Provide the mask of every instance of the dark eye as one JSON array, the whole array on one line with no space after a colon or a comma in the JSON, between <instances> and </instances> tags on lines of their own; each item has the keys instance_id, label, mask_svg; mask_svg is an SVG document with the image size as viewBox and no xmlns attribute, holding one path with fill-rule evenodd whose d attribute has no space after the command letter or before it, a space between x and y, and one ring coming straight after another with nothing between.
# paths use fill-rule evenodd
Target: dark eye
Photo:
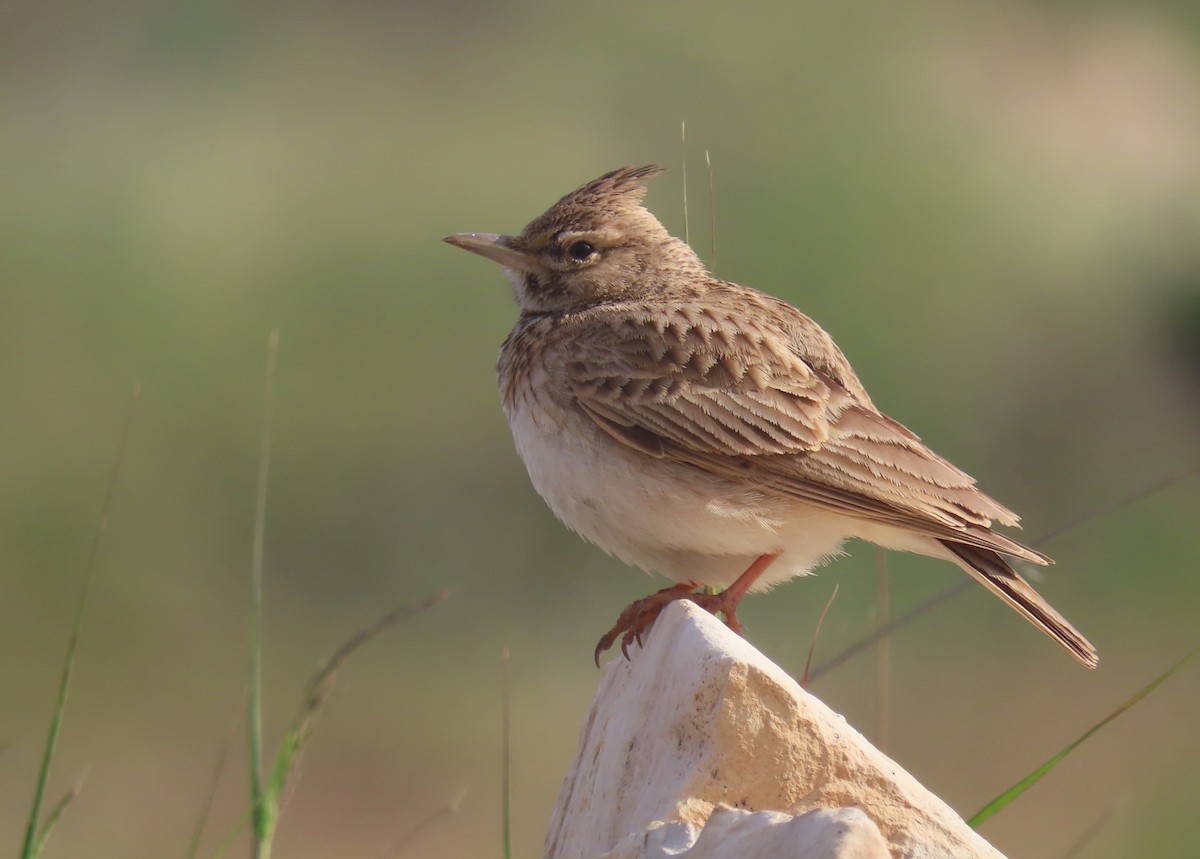
<instances>
[{"instance_id":1,"label":"dark eye","mask_svg":"<svg viewBox=\"0 0 1200 859\"><path fill-rule=\"evenodd\" d=\"M575 241L567 249L568 255L573 259L579 261L583 261L591 257L596 253L596 249L594 245L586 241Z\"/></svg>"}]
</instances>

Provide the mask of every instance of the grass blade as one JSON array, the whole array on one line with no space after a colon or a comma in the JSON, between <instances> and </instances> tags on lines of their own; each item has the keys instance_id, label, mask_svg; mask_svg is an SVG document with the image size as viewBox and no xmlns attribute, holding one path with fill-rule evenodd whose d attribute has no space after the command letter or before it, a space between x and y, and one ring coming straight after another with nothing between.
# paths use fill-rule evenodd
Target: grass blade
<instances>
[{"instance_id":1,"label":"grass blade","mask_svg":"<svg viewBox=\"0 0 1200 859\"><path fill-rule=\"evenodd\" d=\"M1080 516L1040 536L1032 545L1038 546L1062 536L1087 523L1119 511L1144 499L1170 488L1200 472L1200 462L1196 462L1141 488Z\"/></svg>"},{"instance_id":2,"label":"grass blade","mask_svg":"<svg viewBox=\"0 0 1200 859\"><path fill-rule=\"evenodd\" d=\"M421 834L443 818L455 815L468 790L468 786L464 784L438 809L421 821L402 837L383 855L381 859L395 859L402 854Z\"/></svg>"},{"instance_id":3,"label":"grass blade","mask_svg":"<svg viewBox=\"0 0 1200 859\"><path fill-rule=\"evenodd\" d=\"M690 244L689 218L688 211L687 176L686 133L686 122L684 119L681 123L681 147L682 151L681 162L681 170L683 194L683 212L684 222L685 244Z\"/></svg>"},{"instance_id":4,"label":"grass blade","mask_svg":"<svg viewBox=\"0 0 1200 859\"><path fill-rule=\"evenodd\" d=\"M972 827L977 827L1009 804L1038 781L1081 744L1106 725L1135 705L1178 671L1200 651L1199 647L1189 653L1123 703L1107 716L1097 723L1035 770L991 801L966 822Z\"/></svg>"},{"instance_id":5,"label":"grass blade","mask_svg":"<svg viewBox=\"0 0 1200 859\"><path fill-rule=\"evenodd\" d=\"M887 753L889 744L890 708L890 638L882 634L879 639L877 674L877 698L876 741L879 749ZM887 627L889 620L889 605L887 559L887 550L877 547L877 599L878 609L877 624L880 628Z\"/></svg>"},{"instance_id":6,"label":"grass blade","mask_svg":"<svg viewBox=\"0 0 1200 859\"><path fill-rule=\"evenodd\" d=\"M269 779L264 782L262 728L263 706L261 658L262 650L263 565L265 534L265 522L279 337L279 329L273 329L269 335L264 391L264 412L258 475L251 574L250 669L248 712L250 785L250 819L254 859L269 859L282 803L291 773L313 731L316 718L334 684L338 670L348 658L372 637L402 619L447 599L450 591L442 591L415 604L396 609L360 631L340 647L310 681L302 706L287 729L275 756Z\"/></svg>"},{"instance_id":7,"label":"grass blade","mask_svg":"<svg viewBox=\"0 0 1200 859\"><path fill-rule=\"evenodd\" d=\"M814 631L806 661L801 683L801 688L807 688L810 677L809 671L822 625L837 595L840 586L836 584L830 596L819 615Z\"/></svg>"},{"instance_id":8,"label":"grass blade","mask_svg":"<svg viewBox=\"0 0 1200 859\"><path fill-rule=\"evenodd\" d=\"M813 669L811 676L813 681L837 668L854 657L870 649L877 642L913 622L923 615L949 600L976 587L973 579L963 578L897 618L875 629L830 659Z\"/></svg>"},{"instance_id":9,"label":"grass blade","mask_svg":"<svg viewBox=\"0 0 1200 859\"><path fill-rule=\"evenodd\" d=\"M510 664L510 654L508 646L503 649L502 668L502 783L501 787L502 807L502 847L504 859L511 859L511 814L510 777L511 773L510 742L510 701L511 697L509 668Z\"/></svg>"},{"instance_id":10,"label":"grass blade","mask_svg":"<svg viewBox=\"0 0 1200 859\"><path fill-rule=\"evenodd\" d=\"M212 859L223 859L228 853L234 842L240 835L243 829L250 821L251 815L251 811L247 810L230 830L222 839L217 848L212 855Z\"/></svg>"},{"instance_id":11,"label":"grass blade","mask_svg":"<svg viewBox=\"0 0 1200 859\"><path fill-rule=\"evenodd\" d=\"M711 258L709 262L709 269L715 273L717 268L717 238L714 172L709 150L705 149L706 168L708 181L708 190L711 231Z\"/></svg>"},{"instance_id":12,"label":"grass blade","mask_svg":"<svg viewBox=\"0 0 1200 859\"><path fill-rule=\"evenodd\" d=\"M279 329L273 329L269 337L264 396L264 411L258 475L251 576L252 596L250 627L250 648L248 721L251 816L255 858L266 859L270 856L271 835L277 810L269 801L263 789L262 772L262 713L263 709L261 671L263 593L262 589L266 507L279 333Z\"/></svg>"},{"instance_id":13,"label":"grass blade","mask_svg":"<svg viewBox=\"0 0 1200 859\"><path fill-rule=\"evenodd\" d=\"M263 797L263 807L268 810L270 828L265 834L268 851L291 774L315 728L316 720L336 681L337 672L354 653L372 638L400 621L426 610L448 599L453 592L441 590L415 603L397 608L358 632L338 648L310 680L301 706L285 734L275 758L271 776Z\"/></svg>"},{"instance_id":14,"label":"grass blade","mask_svg":"<svg viewBox=\"0 0 1200 859\"><path fill-rule=\"evenodd\" d=\"M116 457L91 547L62 670L50 728L45 746L25 835L20 855L21 859L35 859L39 854L54 824L70 799L59 803L44 826L39 825L49 774L61 728L82 622L95 569L102 537L106 530L115 494L117 482L124 463L141 390L141 383L135 386L120 440Z\"/></svg>"},{"instance_id":15,"label":"grass blade","mask_svg":"<svg viewBox=\"0 0 1200 859\"><path fill-rule=\"evenodd\" d=\"M236 709L231 719L224 738L219 750L216 762L211 773L208 787L202 802L200 812L187 855L188 859L194 859L198 855L203 834L226 762L234 741L241 715L246 710L247 700L242 700Z\"/></svg>"},{"instance_id":16,"label":"grass blade","mask_svg":"<svg viewBox=\"0 0 1200 859\"><path fill-rule=\"evenodd\" d=\"M1116 814L1126 802L1127 797L1122 798L1112 806L1092 824L1059 859L1073 859L1081 854L1084 848L1091 842L1094 837L1108 825Z\"/></svg>"},{"instance_id":17,"label":"grass blade","mask_svg":"<svg viewBox=\"0 0 1200 859\"><path fill-rule=\"evenodd\" d=\"M813 681L867 650L880 639L910 624L925 614L954 598L974 588L973 580L968 578L952 584L888 624L877 628L813 670L811 677ZM1038 547L1092 521L1112 514L1176 485L1200 472L1200 463L1194 463L1189 466L1124 496L1104 506L1051 531L1032 541L1031 545Z\"/></svg>"},{"instance_id":18,"label":"grass blade","mask_svg":"<svg viewBox=\"0 0 1200 859\"><path fill-rule=\"evenodd\" d=\"M67 807L79 793L82 787L83 779L81 778L59 801L52 809L40 829L36 839L33 855L38 857L43 851L46 843L54 827Z\"/></svg>"}]
</instances>

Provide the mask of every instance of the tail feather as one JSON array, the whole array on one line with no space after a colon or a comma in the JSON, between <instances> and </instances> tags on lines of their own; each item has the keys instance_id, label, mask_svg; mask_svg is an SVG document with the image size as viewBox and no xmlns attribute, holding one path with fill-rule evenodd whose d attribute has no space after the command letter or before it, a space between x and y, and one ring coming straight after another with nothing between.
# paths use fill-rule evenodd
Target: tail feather
<instances>
[{"instance_id":1,"label":"tail feather","mask_svg":"<svg viewBox=\"0 0 1200 859\"><path fill-rule=\"evenodd\" d=\"M1089 668L1096 668L1099 655L1093 645L1035 591L1025 580L1021 578L1004 557L993 551L948 540L939 540L965 570L1062 646L1079 662Z\"/></svg>"}]
</instances>

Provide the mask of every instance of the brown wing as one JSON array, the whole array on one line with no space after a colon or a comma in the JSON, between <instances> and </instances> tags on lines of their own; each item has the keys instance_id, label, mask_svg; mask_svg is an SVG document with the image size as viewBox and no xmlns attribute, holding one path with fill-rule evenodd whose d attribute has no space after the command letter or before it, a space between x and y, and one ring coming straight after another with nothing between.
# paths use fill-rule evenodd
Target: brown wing
<instances>
[{"instance_id":1,"label":"brown wing","mask_svg":"<svg viewBox=\"0 0 1200 859\"><path fill-rule=\"evenodd\" d=\"M1048 558L990 530L992 520L1016 526L1016 515L978 490L972 478L924 446L913 432L873 409L845 360L822 329L788 306L807 325L801 345L785 320L762 324L763 314L741 315L733 307L723 316L685 304L664 315L661 306L639 316L627 311L591 320L574 341L567 375L581 409L613 437L650 455L675 459L705 470L839 512L1045 564ZM815 350L819 370L805 358Z\"/></svg>"},{"instance_id":2,"label":"brown wing","mask_svg":"<svg viewBox=\"0 0 1200 859\"><path fill-rule=\"evenodd\" d=\"M828 438L830 386L784 345L749 330L733 330L704 313L681 311L664 324L664 318L615 318L612 325L590 326L572 346L577 358L568 368L570 382L579 403L589 415L612 433L638 429L637 439L647 439L646 431L658 439L654 452L661 454L667 447L720 456L802 453L818 449Z\"/></svg>"}]
</instances>

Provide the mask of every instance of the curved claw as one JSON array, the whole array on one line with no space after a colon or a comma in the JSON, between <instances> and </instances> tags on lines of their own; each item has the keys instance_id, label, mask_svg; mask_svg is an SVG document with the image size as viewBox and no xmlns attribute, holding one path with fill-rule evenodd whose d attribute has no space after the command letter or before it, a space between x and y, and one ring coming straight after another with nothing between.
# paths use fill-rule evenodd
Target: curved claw
<instances>
[{"instance_id":1,"label":"curved claw","mask_svg":"<svg viewBox=\"0 0 1200 859\"><path fill-rule=\"evenodd\" d=\"M643 633L650 627L666 605L678 599L691 598L698 585L692 582L688 582L671 586L630 604L622 611L613 627L600 640L595 649L594 656L595 663L599 668L599 657L602 652L608 649L620 638L621 642L621 652L627 660L631 658L629 652L630 645L635 642L641 647L643 640Z\"/></svg>"},{"instance_id":2,"label":"curved claw","mask_svg":"<svg viewBox=\"0 0 1200 859\"><path fill-rule=\"evenodd\" d=\"M668 604L679 599L690 599L712 614L724 614L726 625L734 632L742 636L742 627L736 615L736 609L741 600L760 576L779 556L779 552L760 556L727 588L719 594L697 594L698 585L695 581L673 585L630 604L622 611L613 627L600 640L594 652L595 663L599 668L599 656L621 637L621 653L629 660L629 646L635 642L642 647L644 633Z\"/></svg>"},{"instance_id":3,"label":"curved claw","mask_svg":"<svg viewBox=\"0 0 1200 859\"><path fill-rule=\"evenodd\" d=\"M629 646L631 642L631 631L626 631L621 640L621 651L626 661L632 661L628 651Z\"/></svg>"}]
</instances>

